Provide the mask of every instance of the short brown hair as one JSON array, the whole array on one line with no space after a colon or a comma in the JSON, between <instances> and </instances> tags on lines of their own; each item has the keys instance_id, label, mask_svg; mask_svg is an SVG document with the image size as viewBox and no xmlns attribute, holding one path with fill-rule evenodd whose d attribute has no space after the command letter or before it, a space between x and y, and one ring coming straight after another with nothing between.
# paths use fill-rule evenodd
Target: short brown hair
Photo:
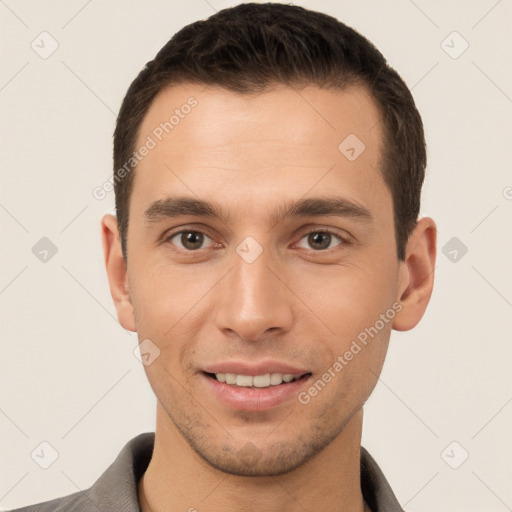
<instances>
[{"instance_id":1,"label":"short brown hair","mask_svg":"<svg viewBox=\"0 0 512 512\"><path fill-rule=\"evenodd\" d=\"M382 175L393 197L395 231L398 259L404 260L407 240L416 224L419 213L421 192L426 166L426 148L422 121L408 87L373 44L357 32L331 16L297 6L275 3L245 3L220 11L208 18L188 25L175 34L143 69L129 87L118 116L114 136L114 174L128 162L134 152L141 123L156 95L165 88L180 83L215 85L243 94L264 92L270 85L278 83L300 87L314 85L321 87L342 89L351 84L362 84L367 86L380 108L386 145L382 155ZM134 175L132 171L115 180L116 210L124 256L126 260L126 240L130 197Z\"/></svg>"}]
</instances>

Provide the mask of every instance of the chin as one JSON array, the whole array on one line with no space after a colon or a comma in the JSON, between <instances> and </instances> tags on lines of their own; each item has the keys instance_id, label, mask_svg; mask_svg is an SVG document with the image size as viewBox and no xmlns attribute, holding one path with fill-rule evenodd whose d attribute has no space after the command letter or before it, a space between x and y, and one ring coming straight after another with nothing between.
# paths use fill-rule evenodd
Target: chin
<instances>
[{"instance_id":1,"label":"chin","mask_svg":"<svg viewBox=\"0 0 512 512\"><path fill-rule=\"evenodd\" d=\"M260 447L249 441L238 448L232 444L211 444L200 446L192 439L188 439L189 444L200 457L211 466L225 473L238 476L265 477L276 476L288 473L303 465L326 447L332 439L328 436L312 438L303 437L293 440L280 441L273 443L269 443L264 447Z\"/></svg>"}]
</instances>

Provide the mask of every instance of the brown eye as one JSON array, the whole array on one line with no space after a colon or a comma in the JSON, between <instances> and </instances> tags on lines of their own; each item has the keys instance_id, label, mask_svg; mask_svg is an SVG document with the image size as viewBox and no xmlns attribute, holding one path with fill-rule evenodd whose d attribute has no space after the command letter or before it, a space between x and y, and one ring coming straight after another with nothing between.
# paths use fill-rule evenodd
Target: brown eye
<instances>
[{"instance_id":1,"label":"brown eye","mask_svg":"<svg viewBox=\"0 0 512 512\"><path fill-rule=\"evenodd\" d=\"M316 251L320 251L328 249L336 245L339 245L343 242L343 239L339 236L333 233L326 231L313 231L304 236L298 246L307 249L312 249ZM306 246L302 245L301 244L303 240L306 240ZM337 241L339 242L336 244L332 243Z\"/></svg>"},{"instance_id":2,"label":"brown eye","mask_svg":"<svg viewBox=\"0 0 512 512\"><path fill-rule=\"evenodd\" d=\"M173 235L169 239L170 242L184 249L191 251L197 250L202 248L203 243L207 240L212 240L206 235L198 231L183 231Z\"/></svg>"},{"instance_id":3,"label":"brown eye","mask_svg":"<svg viewBox=\"0 0 512 512\"><path fill-rule=\"evenodd\" d=\"M316 250L327 249L330 245L332 236L328 233L311 233L308 237L308 242L312 248Z\"/></svg>"}]
</instances>

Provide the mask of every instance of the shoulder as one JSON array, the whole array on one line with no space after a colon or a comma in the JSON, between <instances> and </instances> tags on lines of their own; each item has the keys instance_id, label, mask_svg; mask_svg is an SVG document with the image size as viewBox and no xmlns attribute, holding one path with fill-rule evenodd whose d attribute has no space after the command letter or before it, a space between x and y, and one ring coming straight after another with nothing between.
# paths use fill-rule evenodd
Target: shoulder
<instances>
[{"instance_id":1,"label":"shoulder","mask_svg":"<svg viewBox=\"0 0 512 512\"><path fill-rule=\"evenodd\" d=\"M63 497L40 503L20 508L10 511L11 512L86 512L90 511L98 512L93 503L84 492L78 492Z\"/></svg>"},{"instance_id":2,"label":"shoulder","mask_svg":"<svg viewBox=\"0 0 512 512\"><path fill-rule=\"evenodd\" d=\"M114 462L109 466L90 488L49 501L27 506L13 510L8 512L100 512L140 512L137 491L137 483L145 471L151 458L154 444L154 432L149 432L140 434L128 442L121 451Z\"/></svg>"},{"instance_id":3,"label":"shoulder","mask_svg":"<svg viewBox=\"0 0 512 512\"><path fill-rule=\"evenodd\" d=\"M360 466L361 474L361 487L364 499L373 512L404 512L382 471L376 462L365 448L361 446L361 462Z\"/></svg>"}]
</instances>

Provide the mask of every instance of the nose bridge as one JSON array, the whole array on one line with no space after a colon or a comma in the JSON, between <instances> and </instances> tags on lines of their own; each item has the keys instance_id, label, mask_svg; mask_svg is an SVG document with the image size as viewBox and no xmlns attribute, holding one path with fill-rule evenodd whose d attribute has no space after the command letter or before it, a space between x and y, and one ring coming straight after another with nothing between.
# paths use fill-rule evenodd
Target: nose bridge
<instances>
[{"instance_id":1,"label":"nose bridge","mask_svg":"<svg viewBox=\"0 0 512 512\"><path fill-rule=\"evenodd\" d=\"M292 315L291 304L282 284L271 269L274 260L269 250L265 249L254 240L249 237L237 247L232 260L233 266L227 277L223 282L222 299L218 304L216 319L219 329L236 332L238 336L246 340L258 340L266 331L279 329L288 330L293 319Z\"/></svg>"}]
</instances>

